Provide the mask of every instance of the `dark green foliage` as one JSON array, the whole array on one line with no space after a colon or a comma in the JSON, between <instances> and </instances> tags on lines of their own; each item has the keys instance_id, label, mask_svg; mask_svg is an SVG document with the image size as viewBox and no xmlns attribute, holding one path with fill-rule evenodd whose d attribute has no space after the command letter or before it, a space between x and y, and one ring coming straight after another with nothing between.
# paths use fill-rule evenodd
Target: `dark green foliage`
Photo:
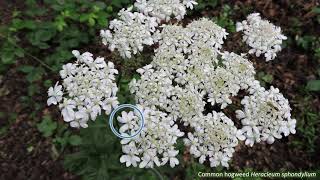
<instances>
[{"instance_id":1,"label":"dark green foliage","mask_svg":"<svg viewBox=\"0 0 320 180\"><path fill-rule=\"evenodd\" d=\"M295 37L296 43L299 47L301 47L304 51L312 53L315 59L320 58L320 38L315 36L309 35L305 35L303 36L297 36Z\"/></svg>"},{"instance_id":2,"label":"dark green foliage","mask_svg":"<svg viewBox=\"0 0 320 180\"><path fill-rule=\"evenodd\" d=\"M103 116L99 116L94 123L90 122L88 128L80 130L80 135L82 139L82 143L78 146L80 151L66 156L64 164L67 169L83 177L83 179L89 180L120 179L118 180L127 179L157 179L154 174L150 170L146 170L137 168L127 168L119 162L121 151L120 139L112 133L107 123L107 117Z\"/></svg>"},{"instance_id":3,"label":"dark green foliage","mask_svg":"<svg viewBox=\"0 0 320 180\"><path fill-rule=\"evenodd\" d=\"M43 1L29 0L22 2L25 7L22 11L13 10L12 15L12 20L5 25L0 26L0 74L4 74L10 68L15 66L18 73L23 75L22 79L25 79L27 84L26 88L26 94L20 97L23 108L33 108L33 112L28 116L32 119L38 120L37 114L39 110L42 110L45 104L38 103L36 99L42 96L46 97L47 88L53 85L53 80L45 80L52 79L53 74L56 76L63 64L67 63L73 56L71 51L82 47L93 46L100 46L99 30L108 27L108 20L115 18L120 8L123 8L133 1L128 0L117 0L110 3L105 1L83 0L45 0ZM59 134L60 139L56 139L57 146L64 148L69 143L68 139L70 135ZM49 120L43 120L38 127L45 132L45 136L49 136L53 135L45 127L50 125Z\"/></svg>"},{"instance_id":4,"label":"dark green foliage","mask_svg":"<svg viewBox=\"0 0 320 180\"><path fill-rule=\"evenodd\" d=\"M257 74L257 78L260 82L262 86L266 87L266 85L272 84L273 79L273 75L265 73L266 72L258 72Z\"/></svg>"},{"instance_id":5,"label":"dark green foliage","mask_svg":"<svg viewBox=\"0 0 320 180\"><path fill-rule=\"evenodd\" d=\"M135 104L134 96L130 93L129 86L129 84L132 79L133 78L125 77L121 77L121 78L118 83L119 91L117 95L118 99L121 104Z\"/></svg>"},{"instance_id":6,"label":"dark green foliage","mask_svg":"<svg viewBox=\"0 0 320 180\"><path fill-rule=\"evenodd\" d=\"M219 16L214 18L214 21L220 26L224 28L226 28L227 32L232 33L232 32L236 32L235 22L232 20L230 16L231 16L233 12L231 7L227 5L224 5L223 8L223 10L221 11Z\"/></svg>"},{"instance_id":7,"label":"dark green foliage","mask_svg":"<svg viewBox=\"0 0 320 180\"><path fill-rule=\"evenodd\" d=\"M197 0L198 5L197 5L193 8L195 8L195 11L202 11L206 9L211 9L216 7L218 3L218 0Z\"/></svg>"},{"instance_id":8,"label":"dark green foliage","mask_svg":"<svg viewBox=\"0 0 320 180\"><path fill-rule=\"evenodd\" d=\"M53 134L57 127L57 122L52 121L50 116L45 116L41 122L42 123L38 123L37 126L38 130L42 133L44 137L48 137L52 135L53 135Z\"/></svg>"},{"instance_id":9,"label":"dark green foliage","mask_svg":"<svg viewBox=\"0 0 320 180\"><path fill-rule=\"evenodd\" d=\"M320 6L316 6L318 7L314 7L312 11L313 11L313 13L317 14L317 21L320 25Z\"/></svg>"},{"instance_id":10,"label":"dark green foliage","mask_svg":"<svg viewBox=\"0 0 320 180\"><path fill-rule=\"evenodd\" d=\"M298 104L296 108L297 113L295 111L297 122L296 128L298 137L291 144L305 150L310 153L314 153L316 148L316 141L318 137L319 131L320 116L319 112L315 112L312 107L310 103L312 98L310 95L306 95L306 97L302 99L298 99L296 100Z\"/></svg>"},{"instance_id":11,"label":"dark green foliage","mask_svg":"<svg viewBox=\"0 0 320 180\"><path fill-rule=\"evenodd\" d=\"M72 57L71 52L74 48L78 48L87 44L99 42L97 34L100 29L107 27L109 18L116 16L118 9L124 7L132 1L126 0L112 1L111 4L100 1L86 0L45 0L43 4L33 0L29 0L25 2L26 7L26 11L20 12L15 12L11 23L4 27L0 27L0 39L4 42L0 47L1 60L0 63L0 72L4 72L9 65L16 63L19 58L25 57L25 51L29 52L37 55L42 63L46 64L55 71L59 70L62 64L69 60ZM29 57L28 60L34 59Z\"/></svg>"},{"instance_id":12,"label":"dark green foliage","mask_svg":"<svg viewBox=\"0 0 320 180\"><path fill-rule=\"evenodd\" d=\"M320 91L320 80L312 80L308 82L306 88L308 89L306 90L313 91Z\"/></svg>"}]
</instances>

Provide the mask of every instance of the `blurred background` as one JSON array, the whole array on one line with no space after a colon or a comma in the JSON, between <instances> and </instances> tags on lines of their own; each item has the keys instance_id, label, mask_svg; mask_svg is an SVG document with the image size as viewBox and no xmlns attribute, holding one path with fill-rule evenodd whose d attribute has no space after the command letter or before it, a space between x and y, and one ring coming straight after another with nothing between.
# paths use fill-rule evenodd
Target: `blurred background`
<instances>
[{"instance_id":1,"label":"blurred background","mask_svg":"<svg viewBox=\"0 0 320 180\"><path fill-rule=\"evenodd\" d=\"M263 143L248 147L241 143L236 149L229 169L215 168L199 164L197 159L192 158L182 142L178 143L180 165L173 169L167 166L154 169L127 168L119 162L121 151L119 140L112 133L106 122L107 117L100 117L86 129L71 129L63 120L57 107L46 107L47 90L59 77L58 73L63 64L72 61L72 50L77 49L83 52L88 51L115 63L116 67L120 72L117 82L120 89L118 95L120 103L135 103L128 89L128 83L136 74L135 70L151 62L152 49L145 49L142 55L138 55L131 60L123 61L116 52L112 53L101 42L98 30L107 28L108 22L117 17L117 11L133 4L131 0L13 0L0 0L0 7L0 180L36 179L164 179L198 179L197 172L218 172L279 171L320 170L320 164L320 16L320 1L314 0L199 0L194 10L190 10L181 24L185 24L201 17L208 17L224 28L230 33L224 46L224 50L240 53L248 51L248 47L241 41L241 34L235 32L235 22L244 20L249 13L260 12L262 17L281 27L287 37L283 49L275 60L266 63L262 58L249 57L253 62L257 72L257 78L265 87L276 86L290 102L292 109L292 116L297 119L297 134L276 141L271 145Z\"/></svg>"}]
</instances>

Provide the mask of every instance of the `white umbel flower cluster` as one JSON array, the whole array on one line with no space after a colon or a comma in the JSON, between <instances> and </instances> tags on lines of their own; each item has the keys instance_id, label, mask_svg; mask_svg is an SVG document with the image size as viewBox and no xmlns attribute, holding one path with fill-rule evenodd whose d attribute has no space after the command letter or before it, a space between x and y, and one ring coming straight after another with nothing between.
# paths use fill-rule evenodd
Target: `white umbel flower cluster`
<instances>
[{"instance_id":1,"label":"white umbel flower cluster","mask_svg":"<svg viewBox=\"0 0 320 180\"><path fill-rule=\"evenodd\" d=\"M142 106L138 105L139 110L142 112L145 119L145 123L143 128L140 134L136 137L132 139L125 139L121 140L123 154L120 158L120 163L126 163L126 167L131 166L137 167L139 163L139 168L152 168L155 166L162 166L168 163L172 167L174 167L180 163L176 157L178 155L179 151L174 148L178 138L183 136L185 134L180 131L172 118L163 112L148 108L143 108ZM139 128L139 115L135 114L136 113L131 111L128 113L123 110L122 115L118 117L118 121L120 122L121 126L119 132L124 133L131 134L136 132Z\"/></svg>"},{"instance_id":2,"label":"white umbel flower cluster","mask_svg":"<svg viewBox=\"0 0 320 180\"><path fill-rule=\"evenodd\" d=\"M256 142L265 141L271 145L275 139L282 139L282 134L287 137L290 133L295 135L296 129L295 131L296 119L291 119L290 108L288 100L284 98L277 88L271 87L271 89L266 92L263 88L260 90L255 92L253 95L244 97L244 99L240 102L244 106L244 110L236 110L237 118L241 119L241 122L243 126L242 130L246 138L245 144L252 146Z\"/></svg>"},{"instance_id":3,"label":"white umbel flower cluster","mask_svg":"<svg viewBox=\"0 0 320 180\"><path fill-rule=\"evenodd\" d=\"M115 76L119 72L114 68L114 64L111 62L106 63L104 58L99 57L94 59L92 54L88 52L81 54L77 50L71 51L78 60L74 63L69 63L63 66L63 68L60 72L60 75L63 80L62 85L58 85L58 81L54 87L50 87L48 91L49 98L47 101L48 105L55 104L53 105L59 104L64 121L69 122L71 127L84 128L88 127L87 123L90 119L95 120L98 115L100 115L102 110L104 110L106 114L110 114L112 109L118 105L118 101L116 95L118 88L114 81L115 80Z\"/></svg>"},{"instance_id":4,"label":"white umbel flower cluster","mask_svg":"<svg viewBox=\"0 0 320 180\"><path fill-rule=\"evenodd\" d=\"M209 51L206 53L210 53L210 51L215 51L216 53L216 49L221 49L224 40L228 34L225 30L213 22L205 18L201 19L188 24L186 28L176 25L162 25L163 28L160 34L155 34L156 39L159 39L159 48L155 50L156 52L163 51L169 52L173 50L176 52L182 52L186 54L193 53L198 54L194 52L197 51L199 54L203 52L198 50Z\"/></svg>"},{"instance_id":5,"label":"white umbel flower cluster","mask_svg":"<svg viewBox=\"0 0 320 180\"><path fill-rule=\"evenodd\" d=\"M152 35L156 30L158 23L156 22L156 18L147 16L141 13L135 12L131 12L132 8L126 9L128 10L122 9L118 14L120 19L115 19L110 22L109 29L111 30L101 30L100 35L102 38L102 43L108 46L111 51L118 50L120 54L123 58L131 58L132 54L135 54L143 50L144 45L152 45L156 42Z\"/></svg>"},{"instance_id":6,"label":"white umbel flower cluster","mask_svg":"<svg viewBox=\"0 0 320 180\"><path fill-rule=\"evenodd\" d=\"M197 4L198 3L192 0L137 0L135 4L134 5L140 12L150 16L155 17L157 18L158 22L161 22L161 20L168 21L173 17L178 20L182 20L184 17L186 13L186 8L193 9L193 6Z\"/></svg>"},{"instance_id":7,"label":"white umbel flower cluster","mask_svg":"<svg viewBox=\"0 0 320 180\"><path fill-rule=\"evenodd\" d=\"M133 79L129 85L131 91L135 96L136 102L157 111L164 113L175 122L180 122L184 125L194 130L189 132L184 140L186 145L190 147L190 153L202 163L209 160L211 168L220 165L227 167L235 148L238 144L238 140L245 140L245 144L252 146L254 142L266 141L271 144L275 138L281 138L282 134L286 136L295 132L295 120L291 119L289 103L278 90L272 87L269 91L265 90L255 78L255 72L253 64L243 56L230 52L220 52L223 42L227 35L224 29L205 18L191 23L184 28L176 25L164 25L162 31L156 34L160 46L156 49L152 63L136 71L142 76L139 80ZM210 103L211 107L219 105L222 110L232 103L232 97L236 96L241 89L246 91L250 94L241 101L245 109L236 111L237 117L242 120L243 128L237 129L232 122L223 112L209 111L205 107ZM277 109L268 108L270 103Z\"/></svg>"},{"instance_id":8,"label":"white umbel flower cluster","mask_svg":"<svg viewBox=\"0 0 320 180\"><path fill-rule=\"evenodd\" d=\"M233 121L227 117L224 113L218 113L214 111L206 115L197 116L192 120L198 123L194 128L194 133L188 132L188 138L184 139L186 145L190 147L190 154L194 155L197 158L199 158L199 162L202 164L209 159L211 168L220 165L225 167L229 167L228 162L231 158L234 151L234 147L238 145L238 138L242 140L244 139L242 132L235 127Z\"/></svg>"},{"instance_id":9,"label":"white umbel flower cluster","mask_svg":"<svg viewBox=\"0 0 320 180\"><path fill-rule=\"evenodd\" d=\"M126 9L122 9L118 14L119 18L111 21L108 30L101 30L100 33L101 38L104 45L108 45L109 50L114 51L116 48L117 50L123 58L130 58L134 55L143 50L144 45L150 46L158 41L158 36L159 30L156 30L162 20L169 21L173 15L177 20L183 19L186 13L187 8L193 9L193 6L197 4L195 1L191 0L137 0L134 6L137 8L139 12L132 12L132 7Z\"/></svg>"},{"instance_id":10,"label":"white umbel flower cluster","mask_svg":"<svg viewBox=\"0 0 320 180\"><path fill-rule=\"evenodd\" d=\"M238 143L238 139L243 140L242 131L237 129L233 124L233 122L222 113L218 113L213 111L206 115L204 113L206 104L210 103L212 105L218 104L223 108L232 103L230 97L236 96L240 89L257 89L254 79L255 72L252 63L243 57L234 53L224 52L225 53L218 52L227 34L223 29L207 19L201 19L191 23L185 28L174 25L165 25L159 36L159 46L151 64L136 71L142 75L139 80L133 79L129 85L131 92L135 94L137 102L153 109L164 112L175 121L181 121L184 125L195 129L194 133L188 134L189 140L184 140L189 147L192 138L196 138L199 143L195 146L191 152L202 164L205 160L209 160L212 167L220 165L228 166L227 162L232 156L233 149ZM200 150L202 154L199 155Z\"/></svg>"},{"instance_id":11,"label":"white umbel flower cluster","mask_svg":"<svg viewBox=\"0 0 320 180\"><path fill-rule=\"evenodd\" d=\"M238 32L241 31L243 32L243 41L252 48L249 51L250 54L255 54L258 58L263 53L267 61L273 60L276 56L277 52L281 51L281 47L282 41L288 38L281 33L281 28L274 25L267 20L264 20L261 18L259 13L255 13L248 15L247 19L241 22L237 22L236 29Z\"/></svg>"}]
</instances>

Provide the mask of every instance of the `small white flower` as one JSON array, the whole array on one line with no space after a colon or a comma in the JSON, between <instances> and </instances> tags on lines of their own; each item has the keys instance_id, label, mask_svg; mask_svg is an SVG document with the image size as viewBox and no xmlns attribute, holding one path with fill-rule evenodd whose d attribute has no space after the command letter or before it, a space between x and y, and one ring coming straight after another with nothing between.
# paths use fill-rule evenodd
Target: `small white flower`
<instances>
[{"instance_id":1,"label":"small white flower","mask_svg":"<svg viewBox=\"0 0 320 180\"><path fill-rule=\"evenodd\" d=\"M171 166L172 168L179 164L179 162L177 158L175 157L178 155L179 151L175 150L169 150L169 151L164 153L164 157L162 158L163 164L166 164L169 160L170 164L170 168Z\"/></svg>"},{"instance_id":2,"label":"small white flower","mask_svg":"<svg viewBox=\"0 0 320 180\"><path fill-rule=\"evenodd\" d=\"M64 119L64 121L69 122L73 121L75 118L75 114L74 109L76 108L76 104L75 101L69 99L65 99L63 105L61 112L62 115Z\"/></svg>"},{"instance_id":3,"label":"small white flower","mask_svg":"<svg viewBox=\"0 0 320 180\"><path fill-rule=\"evenodd\" d=\"M48 92L49 99L47 101L47 105L50 106L52 104L56 105L58 103L62 100L63 93L62 90L62 86L57 84L59 83L57 82L54 87L50 87L48 91Z\"/></svg>"},{"instance_id":4,"label":"small white flower","mask_svg":"<svg viewBox=\"0 0 320 180\"><path fill-rule=\"evenodd\" d=\"M229 162L230 158L221 152L218 152L217 154L209 159L210 163L211 168L212 167L216 167L220 165L220 164L225 167L229 167L228 160Z\"/></svg>"},{"instance_id":5,"label":"small white flower","mask_svg":"<svg viewBox=\"0 0 320 180\"><path fill-rule=\"evenodd\" d=\"M132 165L132 166L137 167L137 163L140 162L140 158L136 155L138 155L137 149L134 143L132 142L128 145L126 145L122 147L123 154L124 153L127 155L122 155L120 158L120 162L122 163L126 163L127 168L128 167Z\"/></svg>"},{"instance_id":6,"label":"small white flower","mask_svg":"<svg viewBox=\"0 0 320 180\"><path fill-rule=\"evenodd\" d=\"M195 1L191 0L184 0L183 3L187 8L192 9L193 9L193 6L199 4Z\"/></svg>"},{"instance_id":7,"label":"small white flower","mask_svg":"<svg viewBox=\"0 0 320 180\"><path fill-rule=\"evenodd\" d=\"M67 76L72 75L75 73L76 66L75 65L71 63L67 63L65 66L64 64L62 68L64 68L60 71L60 75L62 79L66 78Z\"/></svg>"},{"instance_id":8,"label":"small white flower","mask_svg":"<svg viewBox=\"0 0 320 180\"><path fill-rule=\"evenodd\" d=\"M131 111L128 113L124 111L122 111L120 116L117 118L119 122L123 124L120 128L119 131L120 133L124 133L128 130L137 130L139 128L138 124L140 123L136 122L140 120L139 119L137 116L136 117L132 111Z\"/></svg>"},{"instance_id":9,"label":"small white flower","mask_svg":"<svg viewBox=\"0 0 320 180\"><path fill-rule=\"evenodd\" d=\"M295 134L296 132L296 128L295 130L296 124L296 120L294 119L290 119L287 121L283 121L281 124L281 126L279 130L281 132L285 135L283 136L288 136L291 132L291 134Z\"/></svg>"}]
</instances>

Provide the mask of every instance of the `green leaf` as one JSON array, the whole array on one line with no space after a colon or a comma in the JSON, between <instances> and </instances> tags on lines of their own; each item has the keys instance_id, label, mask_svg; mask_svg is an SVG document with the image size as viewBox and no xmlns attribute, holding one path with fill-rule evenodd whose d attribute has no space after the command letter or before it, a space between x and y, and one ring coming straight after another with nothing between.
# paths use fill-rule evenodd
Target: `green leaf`
<instances>
[{"instance_id":1,"label":"green leaf","mask_svg":"<svg viewBox=\"0 0 320 180\"><path fill-rule=\"evenodd\" d=\"M58 31L62 31L66 26L67 28L67 22L66 24L65 20L63 16L60 16L56 17L54 24L56 27Z\"/></svg>"},{"instance_id":2,"label":"green leaf","mask_svg":"<svg viewBox=\"0 0 320 180\"><path fill-rule=\"evenodd\" d=\"M316 37L315 36L305 35L306 36L296 37L296 39L297 45L301 47L306 50L307 50L312 47L313 43L316 41Z\"/></svg>"},{"instance_id":3,"label":"green leaf","mask_svg":"<svg viewBox=\"0 0 320 180\"><path fill-rule=\"evenodd\" d=\"M310 91L320 91L320 80L310 80L307 84L306 89Z\"/></svg>"},{"instance_id":4,"label":"green leaf","mask_svg":"<svg viewBox=\"0 0 320 180\"><path fill-rule=\"evenodd\" d=\"M43 84L46 88L47 88L51 87L53 83L52 80L48 79L49 80L45 80Z\"/></svg>"},{"instance_id":5,"label":"green leaf","mask_svg":"<svg viewBox=\"0 0 320 180\"><path fill-rule=\"evenodd\" d=\"M41 79L44 72L44 69L40 67L35 67L27 65L23 66L21 66L18 70L27 74L26 79L31 83L33 82Z\"/></svg>"},{"instance_id":6,"label":"green leaf","mask_svg":"<svg viewBox=\"0 0 320 180\"><path fill-rule=\"evenodd\" d=\"M29 65L24 65L22 66L21 66L17 69L20 71L26 73L32 72L34 69L34 67Z\"/></svg>"},{"instance_id":7,"label":"green leaf","mask_svg":"<svg viewBox=\"0 0 320 180\"><path fill-rule=\"evenodd\" d=\"M14 52L6 51L7 52L3 52L1 55L1 61L5 64L13 64L15 59L15 57Z\"/></svg>"},{"instance_id":8,"label":"green leaf","mask_svg":"<svg viewBox=\"0 0 320 180\"><path fill-rule=\"evenodd\" d=\"M261 80L266 83L270 83L268 84L272 83L273 79L273 75L269 74L267 74L264 72L259 72L257 75L259 80Z\"/></svg>"},{"instance_id":9,"label":"green leaf","mask_svg":"<svg viewBox=\"0 0 320 180\"><path fill-rule=\"evenodd\" d=\"M8 127L7 126L3 126L5 127L1 127L0 130L0 136L4 135L7 131L8 129Z\"/></svg>"},{"instance_id":10,"label":"green leaf","mask_svg":"<svg viewBox=\"0 0 320 180\"><path fill-rule=\"evenodd\" d=\"M312 12L319 14L320 14L320 7L317 7L313 8Z\"/></svg>"},{"instance_id":11,"label":"green leaf","mask_svg":"<svg viewBox=\"0 0 320 180\"><path fill-rule=\"evenodd\" d=\"M112 6L108 6L106 10L108 11L106 12L112 13L113 11L113 7Z\"/></svg>"},{"instance_id":12,"label":"green leaf","mask_svg":"<svg viewBox=\"0 0 320 180\"><path fill-rule=\"evenodd\" d=\"M45 116L41 122L37 124L37 129L42 133L44 137L47 137L52 136L57 127L57 122L54 122L52 121L50 116Z\"/></svg>"},{"instance_id":13,"label":"green leaf","mask_svg":"<svg viewBox=\"0 0 320 180\"><path fill-rule=\"evenodd\" d=\"M45 29L47 30L39 30L35 32L35 37L37 41L46 41L50 40L54 35L55 37L56 32L54 30L50 29Z\"/></svg>"},{"instance_id":14,"label":"green leaf","mask_svg":"<svg viewBox=\"0 0 320 180\"><path fill-rule=\"evenodd\" d=\"M88 20L89 19L89 15L87 14L82 14L81 16L80 14L79 20L80 22L84 22Z\"/></svg>"},{"instance_id":15,"label":"green leaf","mask_svg":"<svg viewBox=\"0 0 320 180\"><path fill-rule=\"evenodd\" d=\"M271 83L273 80L273 76L271 74L267 74L263 76L262 79L264 81L268 83Z\"/></svg>"},{"instance_id":16,"label":"green leaf","mask_svg":"<svg viewBox=\"0 0 320 180\"><path fill-rule=\"evenodd\" d=\"M100 26L104 27L108 26L108 24L107 13L99 13L97 20L97 22Z\"/></svg>"},{"instance_id":17,"label":"green leaf","mask_svg":"<svg viewBox=\"0 0 320 180\"><path fill-rule=\"evenodd\" d=\"M95 19L91 17L88 19L89 26L94 26L95 24Z\"/></svg>"},{"instance_id":18,"label":"green leaf","mask_svg":"<svg viewBox=\"0 0 320 180\"><path fill-rule=\"evenodd\" d=\"M16 18L17 19L13 19L12 22L11 28L14 32L15 31L26 28L27 29L34 30L36 27L36 22L32 20L23 20Z\"/></svg>"},{"instance_id":19,"label":"green leaf","mask_svg":"<svg viewBox=\"0 0 320 180\"><path fill-rule=\"evenodd\" d=\"M80 136L76 135L71 135L69 138L69 143L73 146L77 146L81 144L82 144L82 138Z\"/></svg>"},{"instance_id":20,"label":"green leaf","mask_svg":"<svg viewBox=\"0 0 320 180\"><path fill-rule=\"evenodd\" d=\"M315 56L316 58L320 58L320 47L316 49L315 50Z\"/></svg>"},{"instance_id":21,"label":"green leaf","mask_svg":"<svg viewBox=\"0 0 320 180\"><path fill-rule=\"evenodd\" d=\"M37 91L38 93L39 91L39 87L37 85L31 84L27 87L28 92L28 96L30 96L30 97L35 95Z\"/></svg>"},{"instance_id":22,"label":"green leaf","mask_svg":"<svg viewBox=\"0 0 320 180\"><path fill-rule=\"evenodd\" d=\"M66 146L68 141L67 142L67 138L63 137L56 137L53 142L58 144L62 147L65 147Z\"/></svg>"},{"instance_id":23,"label":"green leaf","mask_svg":"<svg viewBox=\"0 0 320 180\"><path fill-rule=\"evenodd\" d=\"M33 6L37 5L36 0L26 0L25 3L28 7L35 7Z\"/></svg>"},{"instance_id":24,"label":"green leaf","mask_svg":"<svg viewBox=\"0 0 320 180\"><path fill-rule=\"evenodd\" d=\"M18 48L17 48L15 52L14 52L16 56L21 57L19 58L24 57L24 51L22 49Z\"/></svg>"}]
</instances>

